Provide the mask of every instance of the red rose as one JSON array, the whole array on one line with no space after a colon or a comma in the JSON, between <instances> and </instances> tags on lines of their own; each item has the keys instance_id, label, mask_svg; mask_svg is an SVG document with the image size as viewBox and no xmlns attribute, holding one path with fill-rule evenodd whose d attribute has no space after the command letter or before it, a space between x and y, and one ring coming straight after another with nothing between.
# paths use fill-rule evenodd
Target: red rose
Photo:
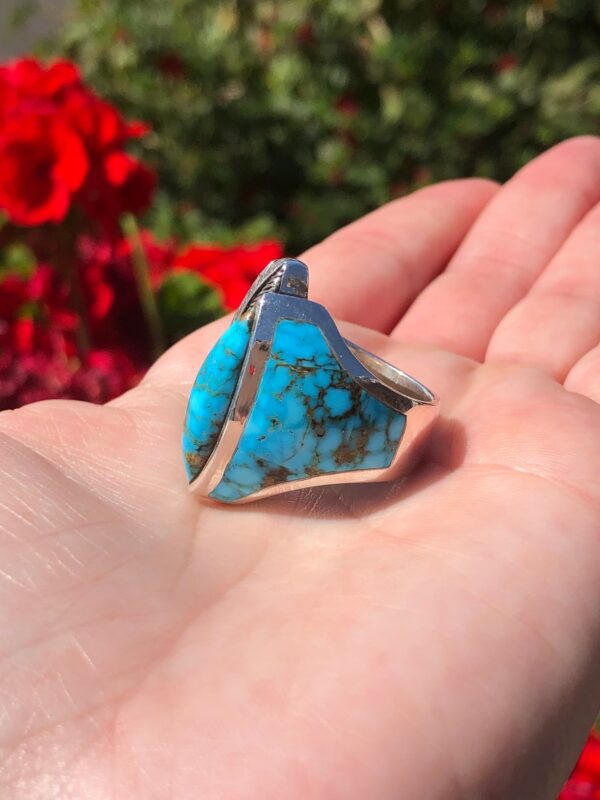
<instances>
[{"instance_id":1,"label":"red rose","mask_svg":"<svg viewBox=\"0 0 600 800\"><path fill-rule=\"evenodd\" d=\"M79 136L56 115L40 115L32 113L5 123L0 133L0 206L14 223L29 226L62 221L68 212L72 195L81 187L88 170L88 157Z\"/></svg>"},{"instance_id":2,"label":"red rose","mask_svg":"<svg viewBox=\"0 0 600 800\"><path fill-rule=\"evenodd\" d=\"M273 241L267 241L256 245L241 245L229 248L212 245L192 245L178 255L175 262L176 267L193 271L198 273L221 290L224 304L230 311L239 305L255 278L268 262L282 256L282 249L280 243Z\"/></svg>"}]
</instances>

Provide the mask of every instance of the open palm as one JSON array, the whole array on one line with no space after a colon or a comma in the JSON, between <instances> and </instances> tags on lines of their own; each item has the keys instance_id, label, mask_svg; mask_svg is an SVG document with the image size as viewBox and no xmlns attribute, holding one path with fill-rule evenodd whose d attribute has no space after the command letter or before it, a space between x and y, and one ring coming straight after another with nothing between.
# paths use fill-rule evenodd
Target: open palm
<instances>
[{"instance_id":1,"label":"open palm","mask_svg":"<svg viewBox=\"0 0 600 800\"><path fill-rule=\"evenodd\" d=\"M600 141L584 137L565 143L539 158L501 189L481 179L440 184L393 203L335 234L304 256L311 269L311 296L351 323L343 332L428 384L442 397L442 415L420 468L403 483L303 492L242 507L207 506L187 494L179 448L186 397L198 366L224 325L207 326L177 345L156 364L142 385L105 407L62 401L45 402L0 415L0 797L18 800L307 800L446 800L482 798L534 800L556 796L600 701Z\"/></svg>"}]
</instances>

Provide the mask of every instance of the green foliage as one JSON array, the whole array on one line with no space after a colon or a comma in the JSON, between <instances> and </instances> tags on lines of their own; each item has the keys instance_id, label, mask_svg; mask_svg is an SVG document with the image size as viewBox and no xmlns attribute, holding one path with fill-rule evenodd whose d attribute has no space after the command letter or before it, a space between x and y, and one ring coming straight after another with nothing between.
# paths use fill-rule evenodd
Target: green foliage
<instances>
[{"instance_id":1,"label":"green foliage","mask_svg":"<svg viewBox=\"0 0 600 800\"><path fill-rule=\"evenodd\" d=\"M168 344L172 344L198 328L220 317L225 313L219 296L216 290L205 282L197 274L187 271L173 271L165 277L158 292L157 299L160 315L165 331Z\"/></svg>"},{"instance_id":2,"label":"green foliage","mask_svg":"<svg viewBox=\"0 0 600 800\"><path fill-rule=\"evenodd\" d=\"M36 265L36 259L34 254L30 248L24 243L17 242L8 245L4 248L0 250L0 279L6 275L15 275L23 278L27 278L31 276Z\"/></svg>"},{"instance_id":3,"label":"green foliage","mask_svg":"<svg viewBox=\"0 0 600 800\"><path fill-rule=\"evenodd\" d=\"M389 198L431 181L473 174L504 180L537 153L567 136L600 131L600 11L593 0L346 0L104 0L79 0L79 12L64 34L62 50L79 61L91 83L128 113L152 123L154 131L141 146L145 157L161 174L160 222L169 219L173 233L183 204L194 208L191 234L226 226L233 229L258 217L282 232L292 253Z\"/></svg>"}]
</instances>

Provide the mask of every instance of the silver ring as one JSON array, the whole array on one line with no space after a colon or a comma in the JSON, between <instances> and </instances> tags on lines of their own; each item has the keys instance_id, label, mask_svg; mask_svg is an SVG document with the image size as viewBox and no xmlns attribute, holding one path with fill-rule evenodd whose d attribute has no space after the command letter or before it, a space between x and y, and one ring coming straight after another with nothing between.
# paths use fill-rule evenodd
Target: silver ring
<instances>
[{"instance_id":1,"label":"silver ring","mask_svg":"<svg viewBox=\"0 0 600 800\"><path fill-rule=\"evenodd\" d=\"M408 469L438 412L437 397L416 379L341 336L332 317L323 306L308 300L308 267L297 259L281 259L271 262L257 278L234 317L231 325L213 347L200 369L189 398L183 434L183 456L190 489L207 498L226 503L241 503L296 489L338 483L394 480Z\"/></svg>"}]
</instances>

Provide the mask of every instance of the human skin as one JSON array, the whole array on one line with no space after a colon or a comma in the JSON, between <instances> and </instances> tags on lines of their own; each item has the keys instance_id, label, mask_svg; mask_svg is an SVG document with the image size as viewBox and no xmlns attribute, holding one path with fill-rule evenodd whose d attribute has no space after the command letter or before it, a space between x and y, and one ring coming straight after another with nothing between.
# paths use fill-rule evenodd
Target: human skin
<instances>
[{"instance_id":1,"label":"human skin","mask_svg":"<svg viewBox=\"0 0 600 800\"><path fill-rule=\"evenodd\" d=\"M0 415L0 797L10 800L427 800L553 800L577 757L600 700L600 140L584 137L561 144L534 161L503 187L477 179L443 183L398 200L338 232L304 255L311 270L311 295L344 320L343 333L419 378L441 396L443 411L418 468L404 482L299 493L239 507L211 506L188 494L179 452L187 396L197 368L228 321L208 325L179 343L159 360L139 387L103 407L68 401L47 401Z\"/></svg>"}]
</instances>

